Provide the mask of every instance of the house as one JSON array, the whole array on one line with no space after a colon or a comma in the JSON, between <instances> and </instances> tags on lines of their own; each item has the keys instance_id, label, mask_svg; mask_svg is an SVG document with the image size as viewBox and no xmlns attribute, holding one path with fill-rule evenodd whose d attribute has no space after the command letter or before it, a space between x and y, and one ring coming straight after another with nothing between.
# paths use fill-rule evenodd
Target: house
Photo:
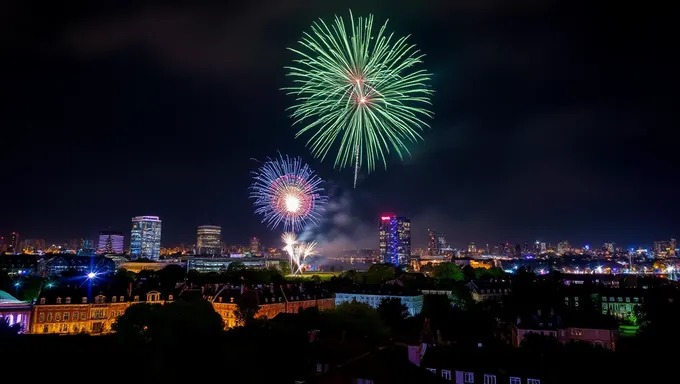
<instances>
[{"instance_id":1,"label":"house","mask_svg":"<svg viewBox=\"0 0 680 384\"><path fill-rule=\"evenodd\" d=\"M472 297L475 302L480 302L490 300L500 301L511 292L510 282L503 280L474 280L467 285Z\"/></svg>"},{"instance_id":2,"label":"house","mask_svg":"<svg viewBox=\"0 0 680 384\"><path fill-rule=\"evenodd\" d=\"M422 311L423 303L423 294L418 292L414 292L396 287L384 287L378 290L372 290L358 289L335 293L335 306L354 301L366 304L374 308L378 308L382 301L397 298L406 306L410 316L414 316L418 314Z\"/></svg>"},{"instance_id":3,"label":"house","mask_svg":"<svg viewBox=\"0 0 680 384\"><path fill-rule=\"evenodd\" d=\"M446 380L431 374L424 369L408 362L407 349L398 347L384 347L355 357L331 368L322 374L310 378L304 383L335 384L375 384L408 383L431 384L445 384Z\"/></svg>"},{"instance_id":4,"label":"house","mask_svg":"<svg viewBox=\"0 0 680 384\"><path fill-rule=\"evenodd\" d=\"M551 372L552 365L542 362L538 364L535 360L515 351L505 349L497 350L488 350L481 348L474 349L448 346L429 346L419 364L434 376L455 384L544 384L553 383Z\"/></svg>"}]
</instances>

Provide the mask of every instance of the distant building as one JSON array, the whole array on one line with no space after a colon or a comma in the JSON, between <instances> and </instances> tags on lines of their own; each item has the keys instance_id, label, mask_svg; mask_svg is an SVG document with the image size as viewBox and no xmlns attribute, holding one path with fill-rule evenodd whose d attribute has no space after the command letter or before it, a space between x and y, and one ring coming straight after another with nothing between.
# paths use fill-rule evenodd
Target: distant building
<instances>
[{"instance_id":1,"label":"distant building","mask_svg":"<svg viewBox=\"0 0 680 384\"><path fill-rule=\"evenodd\" d=\"M97 253L104 254L124 254L124 236L122 232L108 231L100 231L97 248Z\"/></svg>"},{"instance_id":2,"label":"distant building","mask_svg":"<svg viewBox=\"0 0 680 384\"><path fill-rule=\"evenodd\" d=\"M27 276L36 273L38 269L38 260L37 255L33 254L30 255L23 254L19 255L4 255L0 256L0 272L5 272L9 277L20 276Z\"/></svg>"},{"instance_id":3,"label":"distant building","mask_svg":"<svg viewBox=\"0 0 680 384\"><path fill-rule=\"evenodd\" d=\"M19 248L20 243L19 238L19 234L16 232L12 232L11 240L10 245L8 250L11 252L18 253L16 252L20 253L21 250Z\"/></svg>"},{"instance_id":4,"label":"distant building","mask_svg":"<svg viewBox=\"0 0 680 384\"><path fill-rule=\"evenodd\" d=\"M443 233L439 233L432 230L428 230L428 255L433 256L442 254L443 250L447 249L446 235Z\"/></svg>"},{"instance_id":5,"label":"distant building","mask_svg":"<svg viewBox=\"0 0 680 384\"><path fill-rule=\"evenodd\" d=\"M202 255L206 255L217 256L221 255L221 226L205 225L197 227L197 240L196 244L197 254Z\"/></svg>"},{"instance_id":6,"label":"distant building","mask_svg":"<svg viewBox=\"0 0 680 384\"><path fill-rule=\"evenodd\" d=\"M335 304L336 306L354 301L366 304L374 308L378 308L382 301L397 298L405 305L410 316L414 316L421 313L423 304L423 294L412 295L402 294L395 294L391 295L378 293L372 294L362 292L342 293L338 292L335 296Z\"/></svg>"},{"instance_id":7,"label":"distant building","mask_svg":"<svg viewBox=\"0 0 680 384\"><path fill-rule=\"evenodd\" d=\"M396 265L408 263L411 255L411 224L410 219L403 217L398 217L395 215L383 215L380 217L379 230L379 240L380 256L383 263Z\"/></svg>"},{"instance_id":8,"label":"distant building","mask_svg":"<svg viewBox=\"0 0 680 384\"><path fill-rule=\"evenodd\" d=\"M252 237L250 240L250 252L254 254L258 254L259 253L261 249L261 245L260 240L256 237Z\"/></svg>"},{"instance_id":9,"label":"distant building","mask_svg":"<svg viewBox=\"0 0 680 384\"><path fill-rule=\"evenodd\" d=\"M137 216L132 219L132 226L130 244L130 255L132 260L143 258L147 258L151 260L159 260L160 256L161 234L161 220L156 216Z\"/></svg>"},{"instance_id":10,"label":"distant building","mask_svg":"<svg viewBox=\"0 0 680 384\"><path fill-rule=\"evenodd\" d=\"M91 272L99 274L106 274L116 272L116 265L113 259L103 256L95 256L91 257L62 254L46 260L41 260L39 267L40 273L46 276L57 275L67 271L76 271L81 272L84 276Z\"/></svg>"},{"instance_id":11,"label":"distant building","mask_svg":"<svg viewBox=\"0 0 680 384\"><path fill-rule=\"evenodd\" d=\"M10 326L17 324L21 325L20 333L30 332L31 308L31 303L18 300L8 293L0 290L0 321L6 320Z\"/></svg>"},{"instance_id":12,"label":"distant building","mask_svg":"<svg viewBox=\"0 0 680 384\"><path fill-rule=\"evenodd\" d=\"M670 241L655 241L653 245L654 255L657 258L668 258L675 257L676 241L675 239L670 239Z\"/></svg>"}]
</instances>

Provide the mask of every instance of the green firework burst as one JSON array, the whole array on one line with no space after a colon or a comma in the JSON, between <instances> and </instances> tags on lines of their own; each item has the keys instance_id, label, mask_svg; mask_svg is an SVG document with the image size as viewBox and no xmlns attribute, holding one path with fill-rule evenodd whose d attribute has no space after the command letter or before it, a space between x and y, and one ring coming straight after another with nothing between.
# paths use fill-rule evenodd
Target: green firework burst
<instances>
[{"instance_id":1,"label":"green firework burst","mask_svg":"<svg viewBox=\"0 0 680 384\"><path fill-rule=\"evenodd\" d=\"M423 69L417 69L424 56L414 45L408 42L408 36L398 38L386 32L387 22L375 33L372 15L355 19L350 11L348 29L342 17L336 16L334 22L328 26L322 19L312 24L310 33L304 33L298 49L289 48L299 56L292 66L286 67L289 76L293 77L294 86L283 89L296 97L296 103L290 107L295 125L302 125L295 138L310 133L307 145L314 156L323 160L332 151L336 154L334 167L342 169L353 163L355 167L354 186L360 168L365 165L369 173L375 169L376 163L381 162L387 168L386 155L394 150L403 160L404 154L410 154L407 144L423 140L419 132L429 125L423 120L432 117L430 98L433 92L428 86L430 75Z\"/></svg>"}]
</instances>

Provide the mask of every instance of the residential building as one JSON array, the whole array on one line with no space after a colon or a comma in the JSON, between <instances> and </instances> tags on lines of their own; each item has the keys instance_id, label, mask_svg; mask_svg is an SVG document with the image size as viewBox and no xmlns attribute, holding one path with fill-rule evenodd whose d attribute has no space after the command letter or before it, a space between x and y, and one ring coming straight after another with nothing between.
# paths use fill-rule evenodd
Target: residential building
<instances>
[{"instance_id":1,"label":"residential building","mask_svg":"<svg viewBox=\"0 0 680 384\"><path fill-rule=\"evenodd\" d=\"M418 314L422 311L423 301L423 295L419 293L382 292L378 291L373 292L361 291L356 291L352 292L338 292L335 296L335 306L354 301L366 304L374 308L378 308L382 301L396 298L400 300L407 308L409 315L414 316Z\"/></svg>"},{"instance_id":2,"label":"residential building","mask_svg":"<svg viewBox=\"0 0 680 384\"><path fill-rule=\"evenodd\" d=\"M30 328L31 314L31 304L32 303L18 300L7 292L0 290L0 321L7 321L9 326L13 326L19 324L21 327L20 333L28 332Z\"/></svg>"},{"instance_id":3,"label":"residential building","mask_svg":"<svg viewBox=\"0 0 680 384\"><path fill-rule=\"evenodd\" d=\"M83 290L47 290L42 293L33 307L31 334L76 334L81 333L97 335L109 333L113 331L111 327L118 317L122 315L130 305L143 302L147 303L162 304L166 302L165 298L161 298L161 293L157 291L150 291L143 293L122 294L118 295L114 294L107 295L99 294L90 301ZM167 301L172 301L174 296L168 295Z\"/></svg>"},{"instance_id":4,"label":"residential building","mask_svg":"<svg viewBox=\"0 0 680 384\"><path fill-rule=\"evenodd\" d=\"M511 286L509 281L501 280L474 280L467 284L468 288L470 291L472 298L475 302L490 301L488 300L500 301L511 292Z\"/></svg>"}]
</instances>

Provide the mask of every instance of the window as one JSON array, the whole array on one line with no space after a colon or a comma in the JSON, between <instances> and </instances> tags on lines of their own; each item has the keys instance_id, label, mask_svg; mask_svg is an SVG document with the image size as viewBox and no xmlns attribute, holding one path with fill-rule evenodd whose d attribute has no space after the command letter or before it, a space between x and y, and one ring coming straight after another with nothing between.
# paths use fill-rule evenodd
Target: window
<instances>
[{"instance_id":1,"label":"window","mask_svg":"<svg viewBox=\"0 0 680 384\"><path fill-rule=\"evenodd\" d=\"M86 320L86 312L81 312L80 315L80 319L82 320Z\"/></svg>"},{"instance_id":2,"label":"window","mask_svg":"<svg viewBox=\"0 0 680 384\"><path fill-rule=\"evenodd\" d=\"M571 329L571 335L576 336L580 336L582 335L582 331L579 329Z\"/></svg>"},{"instance_id":3,"label":"window","mask_svg":"<svg viewBox=\"0 0 680 384\"><path fill-rule=\"evenodd\" d=\"M434 368L426 368L427 370L431 372L436 374L436 369Z\"/></svg>"},{"instance_id":4,"label":"window","mask_svg":"<svg viewBox=\"0 0 680 384\"><path fill-rule=\"evenodd\" d=\"M521 378L519 377L510 377L509 382L509 384L521 384Z\"/></svg>"},{"instance_id":5,"label":"window","mask_svg":"<svg viewBox=\"0 0 680 384\"><path fill-rule=\"evenodd\" d=\"M442 370L442 378L443 378L450 381L451 379L452 381L452 374L450 370Z\"/></svg>"},{"instance_id":6,"label":"window","mask_svg":"<svg viewBox=\"0 0 680 384\"><path fill-rule=\"evenodd\" d=\"M527 380L527 384L540 384L540 380L539 379L535 379L529 378Z\"/></svg>"},{"instance_id":7,"label":"window","mask_svg":"<svg viewBox=\"0 0 680 384\"><path fill-rule=\"evenodd\" d=\"M61 313L57 312L55 315L55 319L56 321L60 321L61 319Z\"/></svg>"},{"instance_id":8,"label":"window","mask_svg":"<svg viewBox=\"0 0 680 384\"><path fill-rule=\"evenodd\" d=\"M464 382L467 383L474 383L474 373L470 372L465 372L464 375Z\"/></svg>"},{"instance_id":9,"label":"window","mask_svg":"<svg viewBox=\"0 0 680 384\"><path fill-rule=\"evenodd\" d=\"M321 363L317 363L316 366L316 372L319 373L323 372L323 365Z\"/></svg>"},{"instance_id":10,"label":"window","mask_svg":"<svg viewBox=\"0 0 680 384\"><path fill-rule=\"evenodd\" d=\"M42 311L39 315L39 322L44 322L45 318L45 315Z\"/></svg>"},{"instance_id":11,"label":"window","mask_svg":"<svg viewBox=\"0 0 680 384\"><path fill-rule=\"evenodd\" d=\"M52 321L52 314L50 311L47 315L47 320L48 322Z\"/></svg>"},{"instance_id":12,"label":"window","mask_svg":"<svg viewBox=\"0 0 680 384\"><path fill-rule=\"evenodd\" d=\"M56 300L57 305L58 304L61 304L62 302L62 300L59 296Z\"/></svg>"},{"instance_id":13,"label":"window","mask_svg":"<svg viewBox=\"0 0 680 384\"><path fill-rule=\"evenodd\" d=\"M74 321L78 321L79 320L78 317L78 312L73 312L72 320Z\"/></svg>"},{"instance_id":14,"label":"window","mask_svg":"<svg viewBox=\"0 0 680 384\"><path fill-rule=\"evenodd\" d=\"M71 298L69 297L68 297L65 299L65 303L68 304L72 303L71 302Z\"/></svg>"},{"instance_id":15,"label":"window","mask_svg":"<svg viewBox=\"0 0 680 384\"><path fill-rule=\"evenodd\" d=\"M82 302L84 304L88 303L87 302L87 297L82 297L81 303Z\"/></svg>"},{"instance_id":16,"label":"window","mask_svg":"<svg viewBox=\"0 0 680 384\"><path fill-rule=\"evenodd\" d=\"M70 320L69 319L69 314L68 312L64 312L63 316L63 320L66 321Z\"/></svg>"},{"instance_id":17,"label":"window","mask_svg":"<svg viewBox=\"0 0 680 384\"><path fill-rule=\"evenodd\" d=\"M45 298L41 298L40 300L40 304L43 305L46 303L46 299Z\"/></svg>"},{"instance_id":18,"label":"window","mask_svg":"<svg viewBox=\"0 0 680 384\"><path fill-rule=\"evenodd\" d=\"M488 374L484 374L484 384L496 384L496 376L494 375Z\"/></svg>"},{"instance_id":19,"label":"window","mask_svg":"<svg viewBox=\"0 0 680 384\"><path fill-rule=\"evenodd\" d=\"M110 302L115 303L117 302L117 298L114 296L112 296L112 301Z\"/></svg>"}]
</instances>

